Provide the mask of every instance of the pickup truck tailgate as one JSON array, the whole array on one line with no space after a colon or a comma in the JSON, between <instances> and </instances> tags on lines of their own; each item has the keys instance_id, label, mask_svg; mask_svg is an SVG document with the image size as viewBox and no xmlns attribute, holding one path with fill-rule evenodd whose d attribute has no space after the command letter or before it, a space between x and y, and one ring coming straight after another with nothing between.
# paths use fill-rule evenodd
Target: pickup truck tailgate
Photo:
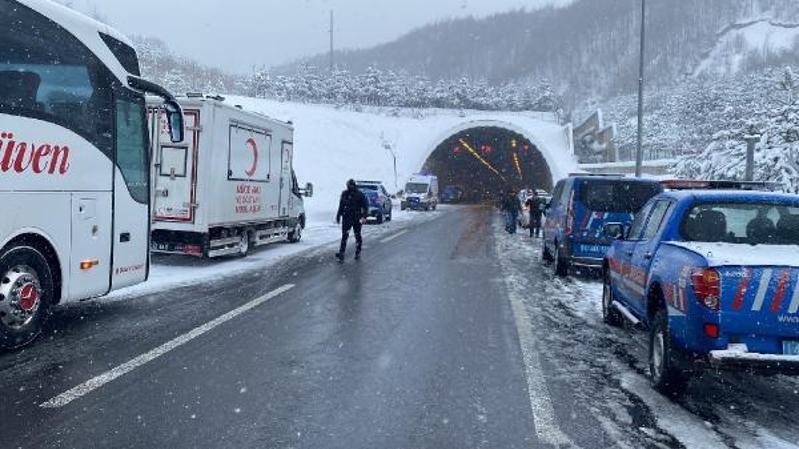
<instances>
[{"instance_id":1,"label":"pickup truck tailgate","mask_svg":"<svg viewBox=\"0 0 799 449\"><path fill-rule=\"evenodd\" d=\"M719 272L721 279L721 329L728 334L737 334L751 336L794 338L799 339L799 268L759 266L745 267L725 267L714 268Z\"/></svg>"}]
</instances>

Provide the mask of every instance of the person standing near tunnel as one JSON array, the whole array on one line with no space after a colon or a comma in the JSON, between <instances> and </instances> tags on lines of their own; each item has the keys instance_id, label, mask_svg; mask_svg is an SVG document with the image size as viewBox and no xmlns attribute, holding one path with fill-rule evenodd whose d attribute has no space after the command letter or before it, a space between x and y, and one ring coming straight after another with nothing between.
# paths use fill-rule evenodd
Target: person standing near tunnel
<instances>
[{"instance_id":1,"label":"person standing near tunnel","mask_svg":"<svg viewBox=\"0 0 799 449\"><path fill-rule=\"evenodd\" d=\"M532 188L532 196L527 200L525 204L529 211L530 235L531 238L539 238L543 213L546 207L546 203L544 199L539 196L538 191Z\"/></svg>"},{"instance_id":2,"label":"person standing near tunnel","mask_svg":"<svg viewBox=\"0 0 799 449\"><path fill-rule=\"evenodd\" d=\"M344 260L350 229L354 231L356 243L356 247L355 260L360 259L362 248L362 226L366 221L368 214L369 203L364 193L359 190L355 181L351 178L347 183L347 188L342 193L340 199L339 206L336 218L336 223L342 225L342 237L339 251L336 256L342 263Z\"/></svg>"},{"instance_id":3,"label":"person standing near tunnel","mask_svg":"<svg viewBox=\"0 0 799 449\"><path fill-rule=\"evenodd\" d=\"M514 189L508 189L501 202L501 208L505 214L506 222L506 231L510 234L516 234L518 218L518 216L521 211L521 204Z\"/></svg>"}]
</instances>

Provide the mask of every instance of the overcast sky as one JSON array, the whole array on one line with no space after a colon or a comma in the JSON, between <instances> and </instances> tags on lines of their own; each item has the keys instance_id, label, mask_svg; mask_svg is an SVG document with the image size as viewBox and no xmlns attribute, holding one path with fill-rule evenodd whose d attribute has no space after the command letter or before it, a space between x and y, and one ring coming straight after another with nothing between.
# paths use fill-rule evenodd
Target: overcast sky
<instances>
[{"instance_id":1,"label":"overcast sky","mask_svg":"<svg viewBox=\"0 0 799 449\"><path fill-rule=\"evenodd\" d=\"M177 53L232 72L249 72L252 67L277 65L328 50L329 9L335 9L336 48L352 48L367 47L392 40L414 28L446 18L473 14L481 16L518 8L531 8L552 3L563 3L570 0L61 0L84 12L95 13L127 35L146 35L162 39Z\"/></svg>"}]
</instances>

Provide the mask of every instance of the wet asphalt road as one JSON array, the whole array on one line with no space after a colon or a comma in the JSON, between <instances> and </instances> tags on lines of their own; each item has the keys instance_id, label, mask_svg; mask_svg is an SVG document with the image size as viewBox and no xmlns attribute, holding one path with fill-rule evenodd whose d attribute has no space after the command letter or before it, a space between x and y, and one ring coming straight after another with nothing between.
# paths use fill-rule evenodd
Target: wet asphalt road
<instances>
[{"instance_id":1,"label":"wet asphalt road","mask_svg":"<svg viewBox=\"0 0 799 449\"><path fill-rule=\"evenodd\" d=\"M613 445L547 361L530 370L529 355L523 353L507 280L497 257L496 212L485 208L457 208L428 223L414 224L385 241L367 241L364 259L340 265L332 260L330 248L303 254L278 267L123 301L96 301L59 307L48 334L27 350L0 355L0 448L525 448L552 447L552 432L562 432L568 444L599 448ZM40 408L45 401L288 283L294 287L57 409ZM550 328L533 328L526 340L558 332L557 322ZM528 293L544 301L547 291L539 288Z\"/></svg>"}]
</instances>

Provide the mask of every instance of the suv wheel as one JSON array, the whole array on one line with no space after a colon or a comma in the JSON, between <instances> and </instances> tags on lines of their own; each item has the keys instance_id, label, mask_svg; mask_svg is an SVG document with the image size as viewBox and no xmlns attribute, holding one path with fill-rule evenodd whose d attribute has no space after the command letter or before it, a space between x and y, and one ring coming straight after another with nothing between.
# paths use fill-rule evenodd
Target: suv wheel
<instances>
[{"instance_id":1,"label":"suv wheel","mask_svg":"<svg viewBox=\"0 0 799 449\"><path fill-rule=\"evenodd\" d=\"M563 260L561 256L561 251L559 246L557 242L555 244L555 251L553 256L554 264L554 272L556 276L561 277L566 277L568 274L568 265Z\"/></svg>"},{"instance_id":2,"label":"suv wheel","mask_svg":"<svg viewBox=\"0 0 799 449\"><path fill-rule=\"evenodd\" d=\"M622 318L618 310L612 306L613 299L613 293L611 281L610 272L607 270L604 277L602 303L603 319L605 323L611 326L617 327L622 324Z\"/></svg>"}]
</instances>

